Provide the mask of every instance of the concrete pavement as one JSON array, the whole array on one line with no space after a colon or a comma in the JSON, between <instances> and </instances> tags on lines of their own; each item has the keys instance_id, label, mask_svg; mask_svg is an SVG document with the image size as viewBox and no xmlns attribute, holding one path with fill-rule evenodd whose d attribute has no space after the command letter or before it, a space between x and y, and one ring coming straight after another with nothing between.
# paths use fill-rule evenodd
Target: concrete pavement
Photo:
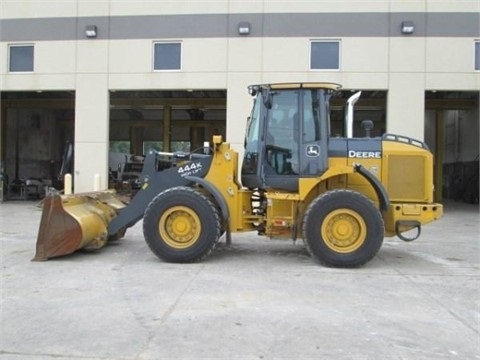
<instances>
[{"instance_id":1,"label":"concrete pavement","mask_svg":"<svg viewBox=\"0 0 480 360\"><path fill-rule=\"evenodd\" d=\"M78 252L73 255L44 262L29 262L34 255L36 236L41 212L34 202L9 202L0 204L1 287L0 358L9 360L32 359L60 360L69 359L308 359L480 359L479 220L478 206L459 203L447 204L444 219L423 228L422 237L410 244L395 238L386 240L377 257L360 269L333 269L320 266L311 259L301 243L268 240L253 234L233 234L233 245L228 248L222 243L207 260L201 263L184 265L163 263L152 254L144 242L140 223L128 231L125 238L95 253Z\"/></svg>"}]
</instances>

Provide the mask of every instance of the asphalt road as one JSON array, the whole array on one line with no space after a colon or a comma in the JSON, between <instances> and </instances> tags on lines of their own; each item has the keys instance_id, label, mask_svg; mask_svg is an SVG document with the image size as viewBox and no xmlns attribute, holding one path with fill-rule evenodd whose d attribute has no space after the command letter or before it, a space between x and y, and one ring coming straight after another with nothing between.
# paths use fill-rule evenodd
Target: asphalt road
<instances>
[{"instance_id":1,"label":"asphalt road","mask_svg":"<svg viewBox=\"0 0 480 360\"><path fill-rule=\"evenodd\" d=\"M396 238L386 240L378 255L368 264L358 269L337 269L322 267L311 259L300 241L294 245L289 241L275 241L260 237L253 233L233 234L233 245L227 248L223 242L203 263L182 265L161 262L150 252L143 239L141 223L128 231L125 238L93 253L78 252L70 256L44 262L32 262L41 211L34 202L16 202L0 203L1 278L0 359L45 359L49 360L84 359L358 359L480 359L479 206L457 203L447 204L444 219L423 228L422 238L408 244Z\"/></svg>"}]
</instances>

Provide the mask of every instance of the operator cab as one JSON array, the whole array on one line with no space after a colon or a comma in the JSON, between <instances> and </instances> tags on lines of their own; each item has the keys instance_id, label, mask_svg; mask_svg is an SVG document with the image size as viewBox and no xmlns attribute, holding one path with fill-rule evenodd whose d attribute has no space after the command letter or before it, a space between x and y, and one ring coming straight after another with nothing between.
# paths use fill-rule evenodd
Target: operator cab
<instances>
[{"instance_id":1,"label":"operator cab","mask_svg":"<svg viewBox=\"0 0 480 360\"><path fill-rule=\"evenodd\" d=\"M242 167L242 184L249 188L269 189L270 188L291 191L298 191L298 179L306 177L314 177L322 174L327 169L328 163L327 151L329 132L329 102L334 92L339 89L341 85L330 83L287 83L283 84L257 85L248 87L250 94L255 97L253 109L247 123L244 157Z\"/></svg>"}]
</instances>

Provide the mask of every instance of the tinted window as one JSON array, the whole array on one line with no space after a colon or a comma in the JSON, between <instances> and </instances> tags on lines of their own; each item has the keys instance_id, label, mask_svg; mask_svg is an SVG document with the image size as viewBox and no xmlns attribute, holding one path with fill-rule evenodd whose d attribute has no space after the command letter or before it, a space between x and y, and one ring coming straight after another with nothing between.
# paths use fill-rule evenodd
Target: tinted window
<instances>
[{"instance_id":1,"label":"tinted window","mask_svg":"<svg viewBox=\"0 0 480 360\"><path fill-rule=\"evenodd\" d=\"M181 43L154 43L154 70L181 70Z\"/></svg>"},{"instance_id":2,"label":"tinted window","mask_svg":"<svg viewBox=\"0 0 480 360\"><path fill-rule=\"evenodd\" d=\"M476 41L478 42L475 42L475 70L480 70L480 41Z\"/></svg>"},{"instance_id":3,"label":"tinted window","mask_svg":"<svg viewBox=\"0 0 480 360\"><path fill-rule=\"evenodd\" d=\"M9 47L9 72L32 72L34 64L34 49L33 45L13 45Z\"/></svg>"},{"instance_id":4,"label":"tinted window","mask_svg":"<svg viewBox=\"0 0 480 360\"><path fill-rule=\"evenodd\" d=\"M317 69L334 70L339 69L339 41L312 41L311 44L311 56L310 67L313 71Z\"/></svg>"}]
</instances>

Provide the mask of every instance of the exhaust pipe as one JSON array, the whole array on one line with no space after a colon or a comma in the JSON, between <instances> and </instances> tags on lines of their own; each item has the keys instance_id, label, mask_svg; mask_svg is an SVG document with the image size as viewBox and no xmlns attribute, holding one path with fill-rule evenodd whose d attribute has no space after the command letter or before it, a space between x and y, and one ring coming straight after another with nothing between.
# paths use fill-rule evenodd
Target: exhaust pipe
<instances>
[{"instance_id":1,"label":"exhaust pipe","mask_svg":"<svg viewBox=\"0 0 480 360\"><path fill-rule=\"evenodd\" d=\"M358 91L358 92L352 95L346 102L344 111L345 111L345 135L348 139L353 137L353 108L355 104L358 100L361 94L361 91Z\"/></svg>"}]
</instances>

